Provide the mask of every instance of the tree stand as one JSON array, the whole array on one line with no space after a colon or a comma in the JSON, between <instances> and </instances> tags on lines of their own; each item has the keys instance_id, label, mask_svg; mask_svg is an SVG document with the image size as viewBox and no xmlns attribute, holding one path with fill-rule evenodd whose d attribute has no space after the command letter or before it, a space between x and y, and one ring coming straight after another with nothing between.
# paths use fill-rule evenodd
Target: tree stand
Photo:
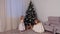
<instances>
[{"instance_id":1,"label":"tree stand","mask_svg":"<svg viewBox=\"0 0 60 34\"><path fill-rule=\"evenodd\" d=\"M28 29L32 29L32 26L29 22L29 26L28 24L25 29L28 30Z\"/></svg>"}]
</instances>

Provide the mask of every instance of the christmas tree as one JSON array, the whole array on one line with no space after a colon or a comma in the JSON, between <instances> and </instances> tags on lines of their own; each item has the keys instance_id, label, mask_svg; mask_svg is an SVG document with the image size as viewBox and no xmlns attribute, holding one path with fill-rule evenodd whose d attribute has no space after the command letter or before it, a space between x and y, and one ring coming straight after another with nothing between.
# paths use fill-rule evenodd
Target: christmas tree
<instances>
[{"instance_id":1,"label":"christmas tree","mask_svg":"<svg viewBox=\"0 0 60 34\"><path fill-rule=\"evenodd\" d=\"M26 14L24 21L25 25L29 25L29 23L33 26L35 24L34 21L37 17L37 15L34 9L32 2L30 0L30 3L28 7L28 11L27 9Z\"/></svg>"}]
</instances>

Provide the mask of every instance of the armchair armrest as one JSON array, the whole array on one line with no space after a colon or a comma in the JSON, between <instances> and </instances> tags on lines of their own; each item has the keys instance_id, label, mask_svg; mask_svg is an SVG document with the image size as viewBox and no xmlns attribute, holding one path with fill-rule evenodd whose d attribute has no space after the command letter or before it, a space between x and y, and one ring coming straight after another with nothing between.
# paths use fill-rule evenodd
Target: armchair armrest
<instances>
[{"instance_id":1,"label":"armchair armrest","mask_svg":"<svg viewBox=\"0 0 60 34\"><path fill-rule=\"evenodd\" d=\"M44 22L44 25L49 25L51 24L47 21L48 22Z\"/></svg>"}]
</instances>

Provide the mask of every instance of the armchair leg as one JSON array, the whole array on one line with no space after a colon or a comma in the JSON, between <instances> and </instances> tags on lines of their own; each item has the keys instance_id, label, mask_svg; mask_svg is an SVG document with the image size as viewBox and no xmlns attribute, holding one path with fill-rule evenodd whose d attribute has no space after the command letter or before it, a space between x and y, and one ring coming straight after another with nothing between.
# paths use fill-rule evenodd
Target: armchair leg
<instances>
[{"instance_id":1,"label":"armchair leg","mask_svg":"<svg viewBox=\"0 0 60 34\"><path fill-rule=\"evenodd\" d=\"M53 27L53 34L56 34L56 29L57 28Z\"/></svg>"}]
</instances>

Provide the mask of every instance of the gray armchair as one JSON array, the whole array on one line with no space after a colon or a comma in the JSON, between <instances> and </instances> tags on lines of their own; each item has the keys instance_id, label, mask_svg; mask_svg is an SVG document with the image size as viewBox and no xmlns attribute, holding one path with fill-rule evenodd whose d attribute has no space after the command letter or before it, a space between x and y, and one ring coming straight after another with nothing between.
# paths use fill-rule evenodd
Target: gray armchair
<instances>
[{"instance_id":1,"label":"gray armchair","mask_svg":"<svg viewBox=\"0 0 60 34\"><path fill-rule=\"evenodd\" d=\"M53 34L57 33L60 33L60 17L48 17L48 21L44 23L44 26L45 30L50 31L55 33Z\"/></svg>"}]
</instances>

